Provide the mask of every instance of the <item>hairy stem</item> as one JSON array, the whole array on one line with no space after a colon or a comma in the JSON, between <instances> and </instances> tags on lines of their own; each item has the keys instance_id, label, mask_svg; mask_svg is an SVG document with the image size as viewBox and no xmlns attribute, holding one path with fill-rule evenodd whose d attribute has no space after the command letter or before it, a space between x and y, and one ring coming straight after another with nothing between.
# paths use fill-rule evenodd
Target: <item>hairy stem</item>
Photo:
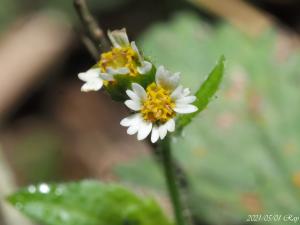
<instances>
[{"instance_id":1,"label":"hairy stem","mask_svg":"<svg viewBox=\"0 0 300 225\"><path fill-rule=\"evenodd\" d=\"M179 190L178 185L176 178L176 172L175 174L173 159L171 153L170 145L170 141L168 137L167 137L160 143L159 148L161 153L161 157L164 170L165 176L166 181L170 197L172 202L174 214L176 219L177 225L185 225L185 219L183 213L183 209Z\"/></svg>"},{"instance_id":2,"label":"hairy stem","mask_svg":"<svg viewBox=\"0 0 300 225\"><path fill-rule=\"evenodd\" d=\"M183 206L184 216L187 223L187 224L191 225L195 224L196 219L193 216L191 212L187 203L187 201L189 190L189 184L186 173L182 167L179 162L172 158L172 166L175 174L178 187L180 191L181 201L182 199L181 203ZM151 147L151 151L154 157L161 166L163 163L163 159L161 146L160 146L156 143L152 143L149 141L148 143Z\"/></svg>"}]
</instances>

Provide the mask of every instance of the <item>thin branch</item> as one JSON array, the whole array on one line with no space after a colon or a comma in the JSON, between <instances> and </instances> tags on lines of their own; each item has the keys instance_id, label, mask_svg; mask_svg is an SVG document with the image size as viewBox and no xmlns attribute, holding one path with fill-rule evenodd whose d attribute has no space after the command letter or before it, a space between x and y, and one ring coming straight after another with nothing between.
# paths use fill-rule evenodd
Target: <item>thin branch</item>
<instances>
[{"instance_id":1,"label":"thin branch","mask_svg":"<svg viewBox=\"0 0 300 225\"><path fill-rule=\"evenodd\" d=\"M98 61L99 57L98 49L96 47L93 42L89 37L84 34L80 34L81 38L82 41L86 48L90 54L95 60L96 61Z\"/></svg>"},{"instance_id":2,"label":"thin branch","mask_svg":"<svg viewBox=\"0 0 300 225\"><path fill-rule=\"evenodd\" d=\"M109 48L109 44L105 36L103 31L97 23L96 21L89 10L87 4L85 0L74 0L74 5L78 15L84 27L87 31L90 38L94 43L94 44L98 50L99 51L104 50L108 50Z\"/></svg>"}]
</instances>

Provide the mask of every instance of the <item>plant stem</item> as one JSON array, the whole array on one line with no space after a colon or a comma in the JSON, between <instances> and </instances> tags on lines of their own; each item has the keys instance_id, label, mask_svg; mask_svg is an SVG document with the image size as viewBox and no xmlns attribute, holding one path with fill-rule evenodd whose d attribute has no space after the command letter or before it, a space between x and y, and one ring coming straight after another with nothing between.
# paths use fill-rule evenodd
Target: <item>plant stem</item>
<instances>
[{"instance_id":1,"label":"plant stem","mask_svg":"<svg viewBox=\"0 0 300 225\"><path fill-rule=\"evenodd\" d=\"M94 18L88 8L87 4L85 0L74 0L74 5L78 15L85 29L86 29L90 39L92 40L96 48L100 51L109 49L109 45L103 31Z\"/></svg>"},{"instance_id":2,"label":"plant stem","mask_svg":"<svg viewBox=\"0 0 300 225\"><path fill-rule=\"evenodd\" d=\"M178 188L178 184L177 184L175 171L173 165L173 161L171 153L170 142L169 138L167 137L159 144L160 151L162 158L162 162L164 169L165 177L170 197L172 202L174 214L176 219L177 225L185 225L185 222L183 214L183 208L181 202L180 193Z\"/></svg>"},{"instance_id":3,"label":"plant stem","mask_svg":"<svg viewBox=\"0 0 300 225\"><path fill-rule=\"evenodd\" d=\"M97 48L94 44L92 40L87 36L83 34L81 34L81 39L86 48L90 54L94 59L97 62L99 59L99 53Z\"/></svg>"}]
</instances>

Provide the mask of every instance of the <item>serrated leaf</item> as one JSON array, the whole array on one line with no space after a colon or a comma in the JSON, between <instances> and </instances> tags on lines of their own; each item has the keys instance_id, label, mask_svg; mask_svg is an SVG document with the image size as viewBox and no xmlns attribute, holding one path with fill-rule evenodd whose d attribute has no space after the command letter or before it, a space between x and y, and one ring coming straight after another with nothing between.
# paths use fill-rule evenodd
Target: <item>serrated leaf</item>
<instances>
[{"instance_id":1,"label":"serrated leaf","mask_svg":"<svg viewBox=\"0 0 300 225\"><path fill-rule=\"evenodd\" d=\"M144 198L142 199L127 189L119 185L111 184L105 184L94 181L81 181L83 182L53 185L43 184L22 189L8 198L9 202L26 215L40 223L47 225L117 225L128 224L151 225L171 225L156 202L150 198Z\"/></svg>"},{"instance_id":2,"label":"serrated leaf","mask_svg":"<svg viewBox=\"0 0 300 225\"><path fill-rule=\"evenodd\" d=\"M221 56L217 64L214 68L210 73L208 77L200 87L196 93L195 94L196 98L197 98L195 102L193 104L198 107L198 111L194 113L189 114L180 116L177 120L177 130L180 131L187 125L190 123L193 118L206 108L210 101L217 91L220 85L223 76L224 70L224 60L225 60L224 56Z\"/></svg>"}]
</instances>

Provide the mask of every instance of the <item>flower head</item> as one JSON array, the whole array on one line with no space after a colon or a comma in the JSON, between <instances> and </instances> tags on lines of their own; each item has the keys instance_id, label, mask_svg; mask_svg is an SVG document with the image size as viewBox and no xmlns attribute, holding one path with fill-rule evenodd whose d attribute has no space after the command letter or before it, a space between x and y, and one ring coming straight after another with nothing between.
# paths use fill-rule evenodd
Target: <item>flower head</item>
<instances>
[{"instance_id":1,"label":"flower head","mask_svg":"<svg viewBox=\"0 0 300 225\"><path fill-rule=\"evenodd\" d=\"M107 74L102 78L106 79L108 78L113 79L113 75L120 74L135 76L147 73L151 69L152 65L151 63L144 60L137 47L134 41L130 42L129 41L126 31L124 28L120 30L108 31L108 36L113 46L111 50L102 54L98 65L101 70L101 72Z\"/></svg>"},{"instance_id":2,"label":"flower head","mask_svg":"<svg viewBox=\"0 0 300 225\"><path fill-rule=\"evenodd\" d=\"M95 68L93 68L85 72L78 74L79 79L87 83L82 86L81 90L86 92L89 91L96 91L100 89L103 85L108 83L108 81L114 81L114 75L120 74L123 75L129 75L134 77L149 72L153 65L149 62L144 60L137 47L134 41L130 43L125 28L120 30L108 31L108 36L112 44L112 48L109 52L102 53L100 59Z\"/></svg>"},{"instance_id":3,"label":"flower head","mask_svg":"<svg viewBox=\"0 0 300 225\"><path fill-rule=\"evenodd\" d=\"M128 127L127 132L130 135L137 133L138 140L144 140L151 132L151 140L154 144L159 138L163 139L166 135L168 131L172 133L175 129L175 118L177 114L185 114L197 111L197 107L191 104L196 100L196 97L191 95L189 89L184 89L179 83L180 76L179 73L172 74L162 66L161 66L156 70L155 81L146 87L146 90L140 85L136 83L132 83L132 90L127 90L126 92L130 99L125 101L125 105L132 110L138 112L120 121L122 126Z\"/></svg>"}]
</instances>

